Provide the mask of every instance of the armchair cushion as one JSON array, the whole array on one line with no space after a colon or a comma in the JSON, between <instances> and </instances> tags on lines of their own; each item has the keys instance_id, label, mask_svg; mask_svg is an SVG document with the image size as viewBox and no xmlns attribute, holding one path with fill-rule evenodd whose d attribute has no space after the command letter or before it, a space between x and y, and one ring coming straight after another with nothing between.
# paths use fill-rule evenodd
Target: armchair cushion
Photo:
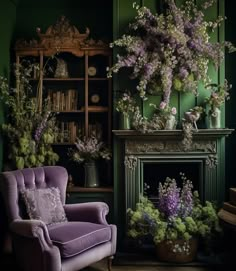
<instances>
[{"instance_id":1,"label":"armchair cushion","mask_svg":"<svg viewBox=\"0 0 236 271\"><path fill-rule=\"evenodd\" d=\"M30 219L42 220L46 224L50 224L67 221L66 215L61 201L60 193L59 189L54 187L49 188L33 189L25 189L21 191L22 197L25 203L28 215Z\"/></svg>"},{"instance_id":2,"label":"armchair cushion","mask_svg":"<svg viewBox=\"0 0 236 271\"><path fill-rule=\"evenodd\" d=\"M111 240L111 227L106 225L102 225L88 222L69 222L65 223L62 223L48 226L48 230L50 238L55 246L59 247L60 253L62 258L70 257L81 253L95 246L108 241Z\"/></svg>"}]
</instances>

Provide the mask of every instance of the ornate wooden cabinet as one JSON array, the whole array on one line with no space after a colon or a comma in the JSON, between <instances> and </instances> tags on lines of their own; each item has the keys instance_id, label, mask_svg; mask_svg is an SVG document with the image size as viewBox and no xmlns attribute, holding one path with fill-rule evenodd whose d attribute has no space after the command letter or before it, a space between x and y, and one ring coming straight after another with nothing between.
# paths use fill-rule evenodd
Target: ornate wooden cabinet
<instances>
[{"instance_id":1,"label":"ornate wooden cabinet","mask_svg":"<svg viewBox=\"0 0 236 271\"><path fill-rule=\"evenodd\" d=\"M44 34L39 27L36 31L39 39L33 39L29 41L22 40L18 40L15 47L16 57L16 62L20 63L25 59L34 64L35 69L32 73L31 83L35 90L34 93L38 101L40 111L42 108L44 99L48 98L50 103L51 111L56 112L58 127L58 133L55 141L53 145L60 158L59 164L64 165L67 169L72 178L74 184L82 187L84 182L83 173L83 167L79 165L74 165L67 157L68 148L72 147L76 137L84 137L95 136L106 143L111 147L111 99L112 101L111 80L106 77L106 69L111 65L112 57L112 53L108 44L100 40L96 41L89 37L90 31L87 27L84 33L80 33L77 27L71 24L64 15L53 25L49 26ZM111 166L101 164L101 186L112 186Z\"/></svg>"}]
</instances>

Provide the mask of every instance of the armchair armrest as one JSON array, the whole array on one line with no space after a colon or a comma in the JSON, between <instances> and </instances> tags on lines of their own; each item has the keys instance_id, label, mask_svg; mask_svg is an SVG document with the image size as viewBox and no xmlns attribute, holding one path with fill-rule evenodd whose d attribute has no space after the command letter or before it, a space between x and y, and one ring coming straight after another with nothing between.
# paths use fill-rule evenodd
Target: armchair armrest
<instances>
[{"instance_id":1,"label":"armchair armrest","mask_svg":"<svg viewBox=\"0 0 236 271\"><path fill-rule=\"evenodd\" d=\"M109 212L109 208L107 204L103 202L91 202L89 203L68 204L67 203L64 207L66 215L69 221L83 221L95 223L108 225L107 221L106 220L106 216Z\"/></svg>"},{"instance_id":2,"label":"armchair armrest","mask_svg":"<svg viewBox=\"0 0 236 271\"><path fill-rule=\"evenodd\" d=\"M10 229L13 233L23 237L32 238L37 238L41 244L45 249L53 247L53 244L49 236L47 228L44 222L40 220L22 220L18 219L20 220L14 220L10 225Z\"/></svg>"}]
</instances>

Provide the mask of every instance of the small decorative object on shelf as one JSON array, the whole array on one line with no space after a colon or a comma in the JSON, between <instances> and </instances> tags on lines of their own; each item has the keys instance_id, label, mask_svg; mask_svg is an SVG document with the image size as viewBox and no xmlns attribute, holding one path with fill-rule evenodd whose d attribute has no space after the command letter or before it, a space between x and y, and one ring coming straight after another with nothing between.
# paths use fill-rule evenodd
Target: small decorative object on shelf
<instances>
[{"instance_id":1,"label":"small decorative object on shelf","mask_svg":"<svg viewBox=\"0 0 236 271\"><path fill-rule=\"evenodd\" d=\"M55 72L54 77L57 78L67 78L69 77L67 64L65 60L60 58L57 58L56 56L57 63Z\"/></svg>"},{"instance_id":2,"label":"small decorative object on shelf","mask_svg":"<svg viewBox=\"0 0 236 271\"><path fill-rule=\"evenodd\" d=\"M198 128L197 125L197 121L200 119L201 115L204 111L203 107L199 106L195 106L195 107L184 113L184 117L183 121L184 121L188 122L192 124L196 130L197 132Z\"/></svg>"},{"instance_id":3,"label":"small decorative object on shelf","mask_svg":"<svg viewBox=\"0 0 236 271\"><path fill-rule=\"evenodd\" d=\"M151 234L156 248L157 255L161 261L180 262L188 262L193 261L196 256L197 248L197 241L201 238L205 241L210 241L217 233L221 232L221 228L219 226L219 221L216 210L212 203L208 201L201 203L197 190L193 192L193 186L191 181L186 178L184 173L180 173L181 178L182 188L178 188L176 179L167 178L163 184L160 182L155 204L151 200L146 197L141 197L140 201L136 206L136 210L128 209L128 215L129 219L128 224L128 235L132 238L142 238ZM163 251L165 248L165 254Z\"/></svg>"},{"instance_id":4,"label":"small decorative object on shelf","mask_svg":"<svg viewBox=\"0 0 236 271\"><path fill-rule=\"evenodd\" d=\"M92 77L96 75L97 74L97 70L95 66L92 66L88 67L88 75Z\"/></svg>"},{"instance_id":5,"label":"small decorative object on shelf","mask_svg":"<svg viewBox=\"0 0 236 271\"><path fill-rule=\"evenodd\" d=\"M98 187L99 185L99 181L98 174L96 166L95 161L101 158L101 159L110 160L111 156L111 153L109 149L105 146L104 142L98 141L98 139L94 137L90 137L88 138L84 137L81 141L78 137L75 143L75 145L76 149L69 149L69 153L68 154L71 159L72 160L78 163L84 163L85 175L85 186L88 187Z\"/></svg>"},{"instance_id":6,"label":"small decorative object on shelf","mask_svg":"<svg viewBox=\"0 0 236 271\"><path fill-rule=\"evenodd\" d=\"M90 99L92 104L98 104L100 100L100 95L98 94L93 94L93 96L92 94Z\"/></svg>"}]
</instances>

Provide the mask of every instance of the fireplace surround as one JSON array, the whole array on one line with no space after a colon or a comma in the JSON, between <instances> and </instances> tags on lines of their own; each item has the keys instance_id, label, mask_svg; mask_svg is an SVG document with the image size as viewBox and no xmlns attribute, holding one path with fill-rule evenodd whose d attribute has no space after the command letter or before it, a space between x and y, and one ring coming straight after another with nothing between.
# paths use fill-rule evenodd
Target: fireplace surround
<instances>
[{"instance_id":1,"label":"fireplace surround","mask_svg":"<svg viewBox=\"0 0 236 271\"><path fill-rule=\"evenodd\" d=\"M121 148L121 153L120 158L124 163L124 176L120 179L124 181L125 193L125 209L130 208L134 209L140 197L144 192L145 172L151 165L155 165L152 176L160 181L165 181L162 179L158 179L158 170L162 178L165 176L165 166L166 168L166 176L172 177L173 171L181 171L183 172L188 171L193 178L194 189L198 189L201 200L211 200L219 203L223 202L225 194L225 137L232 133L234 129L201 129L194 132L192 145L187 151L182 144L183 133L182 130L162 130L147 134L143 134L133 130L114 130L113 132Z\"/></svg>"}]
</instances>

